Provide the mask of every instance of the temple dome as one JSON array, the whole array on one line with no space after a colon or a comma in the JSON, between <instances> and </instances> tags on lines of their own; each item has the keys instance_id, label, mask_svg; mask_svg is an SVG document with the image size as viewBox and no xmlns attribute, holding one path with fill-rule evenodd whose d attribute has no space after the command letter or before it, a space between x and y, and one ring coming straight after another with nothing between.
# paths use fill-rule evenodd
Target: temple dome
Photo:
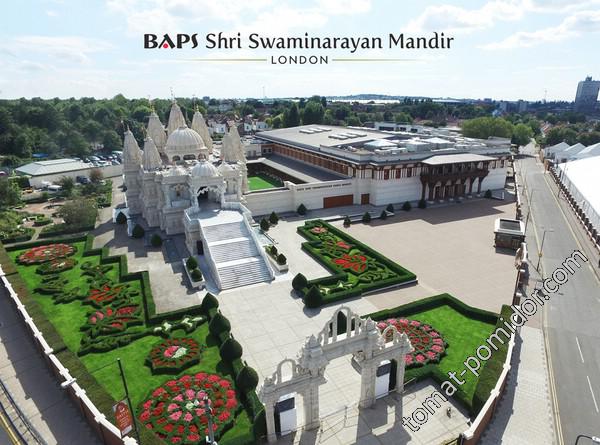
<instances>
[{"instance_id":1,"label":"temple dome","mask_svg":"<svg viewBox=\"0 0 600 445\"><path fill-rule=\"evenodd\" d=\"M218 171L222 173L225 172L230 172L235 170L231 165L225 162L222 162L220 166L218 167Z\"/></svg>"},{"instance_id":2,"label":"temple dome","mask_svg":"<svg viewBox=\"0 0 600 445\"><path fill-rule=\"evenodd\" d=\"M167 150L172 149L199 150L204 146L204 142L198 133L186 126L182 126L170 134L167 140L166 146Z\"/></svg>"},{"instance_id":3,"label":"temple dome","mask_svg":"<svg viewBox=\"0 0 600 445\"><path fill-rule=\"evenodd\" d=\"M191 173L192 177L201 178L213 178L219 176L219 172L217 168L211 163L205 160L202 160L192 168Z\"/></svg>"}]
</instances>

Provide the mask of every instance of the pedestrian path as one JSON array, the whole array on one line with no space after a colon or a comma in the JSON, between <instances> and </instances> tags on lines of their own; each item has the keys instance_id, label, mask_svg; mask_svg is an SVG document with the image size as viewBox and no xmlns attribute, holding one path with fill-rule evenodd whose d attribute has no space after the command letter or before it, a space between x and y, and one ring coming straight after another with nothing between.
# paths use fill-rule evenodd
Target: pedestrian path
<instances>
[{"instance_id":1,"label":"pedestrian path","mask_svg":"<svg viewBox=\"0 0 600 445\"><path fill-rule=\"evenodd\" d=\"M521 330L520 337L517 337L506 389L497 409L494 418L488 427L481 441L481 445L519 445L523 444L534 445L550 445L555 443L555 437L549 390L546 358L543 334L540 329L524 326Z\"/></svg>"}]
</instances>

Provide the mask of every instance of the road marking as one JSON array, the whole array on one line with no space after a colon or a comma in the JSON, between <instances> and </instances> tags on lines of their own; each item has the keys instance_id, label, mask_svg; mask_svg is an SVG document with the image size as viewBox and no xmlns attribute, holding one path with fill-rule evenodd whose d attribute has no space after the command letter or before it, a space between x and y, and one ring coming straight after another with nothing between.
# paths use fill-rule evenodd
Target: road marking
<instances>
[{"instance_id":1,"label":"road marking","mask_svg":"<svg viewBox=\"0 0 600 445\"><path fill-rule=\"evenodd\" d=\"M600 412L599 408L598 407L591 383L589 376L586 376L587 378L588 383L589 387L592 397L596 411L596 412Z\"/></svg>"},{"instance_id":2,"label":"road marking","mask_svg":"<svg viewBox=\"0 0 600 445\"><path fill-rule=\"evenodd\" d=\"M13 430L12 425L5 416L4 416L2 412L0 412L0 423L2 427L6 432L9 438L13 445L20 445L21 441L18 438Z\"/></svg>"},{"instance_id":3,"label":"road marking","mask_svg":"<svg viewBox=\"0 0 600 445\"><path fill-rule=\"evenodd\" d=\"M582 363L586 363L584 361L584 359L578 338L579 337L575 336L576 341L579 352L581 359Z\"/></svg>"}]
</instances>

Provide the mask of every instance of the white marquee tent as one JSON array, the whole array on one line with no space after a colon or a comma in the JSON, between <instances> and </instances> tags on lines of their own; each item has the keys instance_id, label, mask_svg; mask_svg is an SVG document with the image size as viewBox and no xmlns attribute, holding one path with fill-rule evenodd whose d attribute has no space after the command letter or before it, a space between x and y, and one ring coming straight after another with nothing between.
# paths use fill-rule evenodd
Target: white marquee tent
<instances>
[{"instance_id":1,"label":"white marquee tent","mask_svg":"<svg viewBox=\"0 0 600 445\"><path fill-rule=\"evenodd\" d=\"M600 170L600 156L594 156L570 162L559 164L561 182L565 185L581 208L590 220L594 228L600 231L600 177L598 173Z\"/></svg>"}]
</instances>

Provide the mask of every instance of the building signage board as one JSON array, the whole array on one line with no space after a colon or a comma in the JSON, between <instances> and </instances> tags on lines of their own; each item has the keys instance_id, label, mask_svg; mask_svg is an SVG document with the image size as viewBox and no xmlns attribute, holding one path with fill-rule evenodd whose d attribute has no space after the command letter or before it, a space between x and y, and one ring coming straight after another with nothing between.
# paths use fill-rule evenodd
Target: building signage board
<instances>
[{"instance_id":1,"label":"building signage board","mask_svg":"<svg viewBox=\"0 0 600 445\"><path fill-rule=\"evenodd\" d=\"M117 428L120 429L121 437L123 437L133 430L133 419L129 408L126 400L122 400L114 405L113 408Z\"/></svg>"}]
</instances>

